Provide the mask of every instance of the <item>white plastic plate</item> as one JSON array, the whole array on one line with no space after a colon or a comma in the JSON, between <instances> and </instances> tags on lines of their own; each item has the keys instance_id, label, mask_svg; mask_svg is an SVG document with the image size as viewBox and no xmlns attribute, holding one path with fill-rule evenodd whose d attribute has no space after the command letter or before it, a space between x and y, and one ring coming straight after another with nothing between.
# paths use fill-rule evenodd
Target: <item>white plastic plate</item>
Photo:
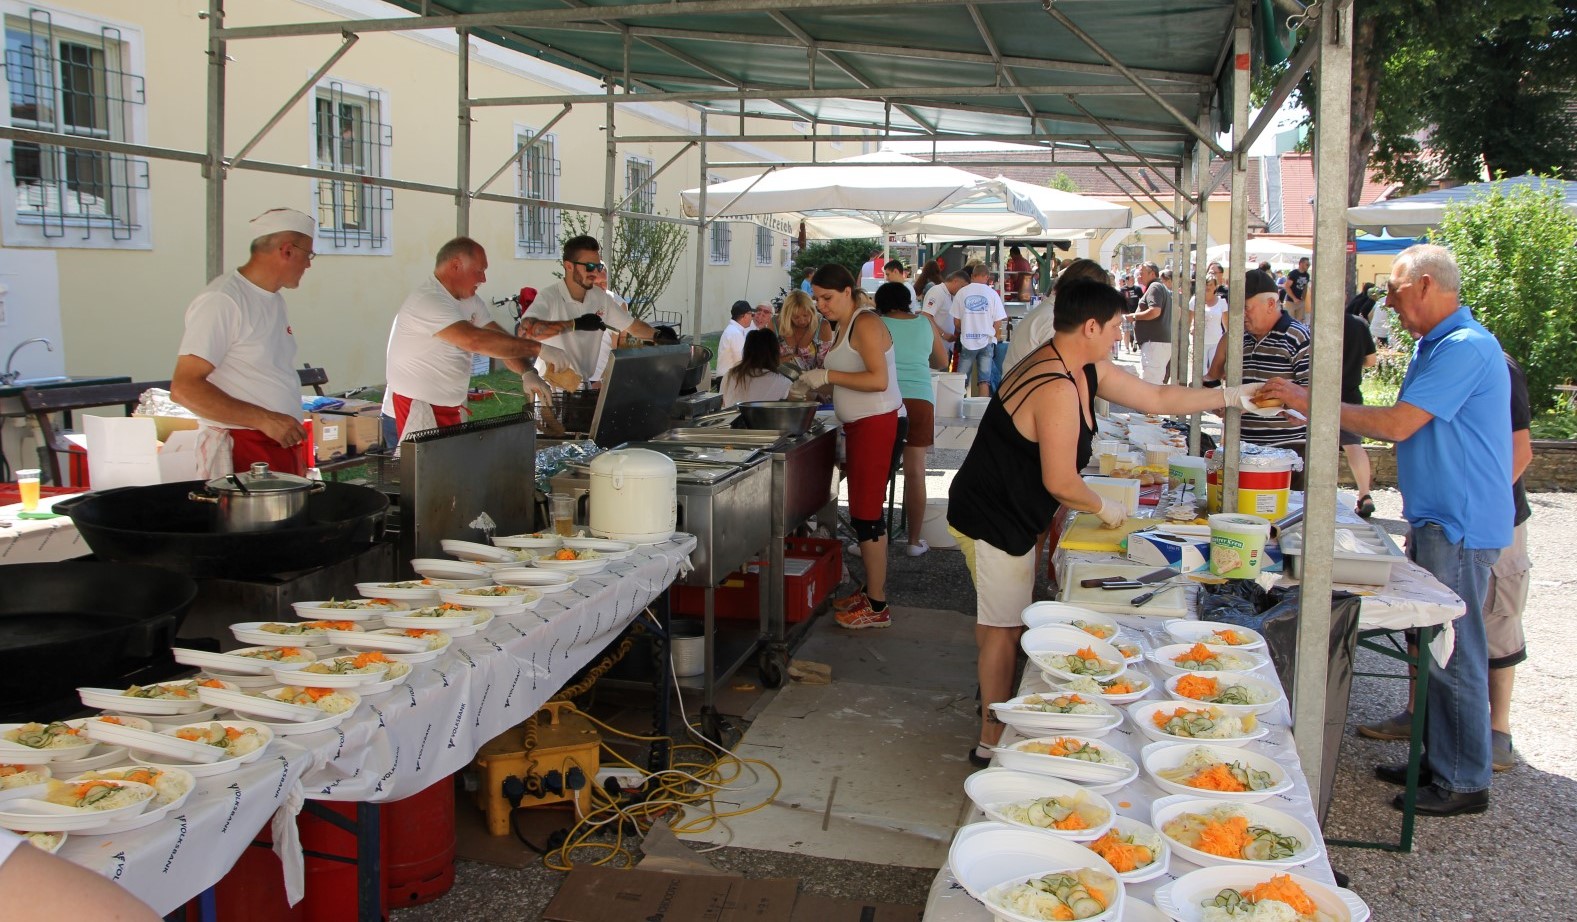
<instances>
[{"instance_id":1,"label":"white plastic plate","mask_svg":"<svg viewBox=\"0 0 1577 922\"><path fill-rule=\"evenodd\" d=\"M454 539L444 539L439 542L443 552L459 559L469 561L498 562L513 562L516 558L510 549Z\"/></svg>"},{"instance_id":2,"label":"white plastic plate","mask_svg":"<svg viewBox=\"0 0 1577 922\"><path fill-rule=\"evenodd\" d=\"M1028 829L1071 841L1085 842L1100 838L1111 827L1116 813L1114 807L1104 796L1092 793L1071 781L1042 774L999 768L989 768L974 773L965 779L965 792L974 804L992 821L1019 828ZM1072 798L1081 800L1088 807L1103 814L1104 820L1083 829L1069 831L1014 822L1000 812L1001 807L1045 797Z\"/></svg>"},{"instance_id":3,"label":"white plastic plate","mask_svg":"<svg viewBox=\"0 0 1577 922\"><path fill-rule=\"evenodd\" d=\"M1179 922L1201 922L1203 915L1203 903L1212 900L1223 889L1247 890L1280 874L1286 874L1309 895L1319 911L1326 914L1336 922L1366 922L1370 916L1369 907L1351 891L1335 888L1305 876L1274 867L1253 867L1232 865L1198 869L1157 888L1154 894L1155 906Z\"/></svg>"},{"instance_id":4,"label":"white plastic plate","mask_svg":"<svg viewBox=\"0 0 1577 922\"><path fill-rule=\"evenodd\" d=\"M309 667L298 670L276 671L275 676L281 683L297 686L342 689L360 688L383 681L386 669L369 672L336 674L311 672L310 667L320 664L309 664ZM323 660L319 663L331 663L354 660L355 653Z\"/></svg>"},{"instance_id":5,"label":"white plastic plate","mask_svg":"<svg viewBox=\"0 0 1577 922\"><path fill-rule=\"evenodd\" d=\"M545 594L550 594L564 591L574 584L579 578L571 574L529 567L517 567L497 570L492 573L493 582L502 585L529 587Z\"/></svg>"},{"instance_id":6,"label":"white plastic plate","mask_svg":"<svg viewBox=\"0 0 1577 922\"><path fill-rule=\"evenodd\" d=\"M442 602L459 605L497 610L514 610L512 613L533 609L541 602L543 596L540 591L526 587L505 585L490 586L471 589L444 591L440 596ZM492 591L500 594L476 594Z\"/></svg>"},{"instance_id":7,"label":"white plastic plate","mask_svg":"<svg viewBox=\"0 0 1577 922\"><path fill-rule=\"evenodd\" d=\"M170 734L175 728L158 731L148 731L99 723L84 729L85 733L99 741L124 746L136 752L185 763L209 763L217 761L225 754L216 747L177 738Z\"/></svg>"},{"instance_id":8,"label":"white plastic plate","mask_svg":"<svg viewBox=\"0 0 1577 922\"><path fill-rule=\"evenodd\" d=\"M248 652L270 652L283 648L273 647L249 647L226 653L219 653L179 648L172 649L175 660L180 663L200 668L247 675L269 675L272 666L282 664L275 660L241 655ZM315 661L317 654L303 646L299 648L304 659L303 663Z\"/></svg>"},{"instance_id":9,"label":"white plastic plate","mask_svg":"<svg viewBox=\"0 0 1577 922\"><path fill-rule=\"evenodd\" d=\"M1090 695L1080 694L1082 699L1101 708L1099 714L1065 714L1023 710L1018 707L1031 695L1023 695L990 706L999 719L1027 737L1045 736L1047 732L1070 731L1093 737L1103 736L1122 723L1123 714L1109 704ZM1040 693L1042 698L1055 698L1068 693L1059 691Z\"/></svg>"},{"instance_id":10,"label":"white plastic plate","mask_svg":"<svg viewBox=\"0 0 1577 922\"><path fill-rule=\"evenodd\" d=\"M305 735L331 729L340 725L354 713L354 708L341 713L329 715L318 712L321 716L315 720L296 722L276 722L260 720L256 722L271 729L277 737L289 737Z\"/></svg>"},{"instance_id":11,"label":"white plastic plate","mask_svg":"<svg viewBox=\"0 0 1577 922\"><path fill-rule=\"evenodd\" d=\"M130 760L128 750L122 746L98 744L92 755L83 759L69 760L59 760L49 763L50 768L60 776L64 776L119 765Z\"/></svg>"},{"instance_id":12,"label":"white plastic plate","mask_svg":"<svg viewBox=\"0 0 1577 922\"><path fill-rule=\"evenodd\" d=\"M494 536L491 540L495 546L506 548L545 550L556 549L564 544L564 539L557 534L540 532L536 533L505 536Z\"/></svg>"},{"instance_id":13,"label":"white plastic plate","mask_svg":"<svg viewBox=\"0 0 1577 922\"><path fill-rule=\"evenodd\" d=\"M1266 703L1241 705L1227 704L1209 704L1225 713L1238 716L1263 714L1275 709L1286 698L1279 682L1267 679L1256 673L1215 672L1211 673L1182 673L1169 677L1165 683L1165 690L1171 698L1183 703L1204 704L1200 700L1186 697L1176 691L1177 685L1186 675L1197 675L1217 680L1218 688L1233 685L1239 685L1262 692L1270 698Z\"/></svg>"},{"instance_id":14,"label":"white plastic plate","mask_svg":"<svg viewBox=\"0 0 1577 922\"><path fill-rule=\"evenodd\" d=\"M1174 642L1190 644L1199 642L1239 649L1262 651L1266 649L1267 645L1263 635L1254 630L1221 622L1174 619L1164 623L1164 629ZM1214 631L1231 630L1250 642L1242 644L1227 644L1214 636Z\"/></svg>"},{"instance_id":15,"label":"white plastic plate","mask_svg":"<svg viewBox=\"0 0 1577 922\"><path fill-rule=\"evenodd\" d=\"M298 618L303 621L342 621L363 622L377 619L391 612L403 610L409 607L406 601L389 597L364 597L358 600L322 600L295 602L292 606ZM327 603L337 601L349 603L365 603L379 598L385 599L390 605L381 605L349 608L329 607Z\"/></svg>"},{"instance_id":16,"label":"white plastic plate","mask_svg":"<svg viewBox=\"0 0 1577 922\"><path fill-rule=\"evenodd\" d=\"M612 560L622 559L633 553L634 545L628 542L609 539L590 537L573 537L564 539L563 546L579 550L590 550L595 551Z\"/></svg>"},{"instance_id":17,"label":"white plastic plate","mask_svg":"<svg viewBox=\"0 0 1577 922\"><path fill-rule=\"evenodd\" d=\"M262 629L264 625L290 623L257 621L232 624L231 631L238 641L253 646L264 646L281 647L285 646L312 647L328 646L332 641L322 632L295 634L284 634L267 631ZM357 620L355 619L333 619L337 620Z\"/></svg>"},{"instance_id":18,"label":"white plastic plate","mask_svg":"<svg viewBox=\"0 0 1577 922\"><path fill-rule=\"evenodd\" d=\"M0 826L15 831L49 831L84 832L107 824L119 818L125 818L142 813L150 806L154 792L152 787L131 782L116 782L116 786L147 792L150 796L146 799L123 807L98 811L66 806L28 798L7 801L0 805Z\"/></svg>"},{"instance_id":19,"label":"white plastic plate","mask_svg":"<svg viewBox=\"0 0 1577 922\"><path fill-rule=\"evenodd\" d=\"M1126 662L1120 651L1114 646L1071 626L1060 625L1033 629L1025 632L1020 639L1020 647L1042 671L1063 681L1070 681L1080 677L1078 673L1070 672L1054 664L1052 658L1084 650L1094 652L1100 661L1113 667L1113 671L1096 676L1087 676L1099 680L1109 680L1123 674L1126 669Z\"/></svg>"},{"instance_id":20,"label":"white plastic plate","mask_svg":"<svg viewBox=\"0 0 1577 922\"><path fill-rule=\"evenodd\" d=\"M303 706L279 701L262 694L263 690L255 694L219 689L203 689L202 694L204 701L215 706L226 707L239 714L249 717L255 716L287 721L306 721L319 719L323 712L314 707Z\"/></svg>"},{"instance_id":21,"label":"white plastic plate","mask_svg":"<svg viewBox=\"0 0 1577 922\"><path fill-rule=\"evenodd\" d=\"M0 762L11 764L40 764L58 761L79 759L92 754L95 744L92 740L83 741L80 745L48 749L39 749L0 739ZM0 723L0 734L22 727L26 723ZM39 721L38 723L50 723L47 721Z\"/></svg>"},{"instance_id":22,"label":"white plastic plate","mask_svg":"<svg viewBox=\"0 0 1577 922\"><path fill-rule=\"evenodd\" d=\"M1119 873L1120 879L1127 885L1151 880L1168 872L1171 858L1171 850L1167 839L1147 824L1118 814L1111 827L1120 834L1128 836L1136 836L1143 841L1150 843L1154 849L1155 857L1151 863L1126 873ZM1129 900L1127 909L1131 910L1137 901ZM1130 919L1129 913L1125 911L1124 922Z\"/></svg>"},{"instance_id":23,"label":"white plastic plate","mask_svg":"<svg viewBox=\"0 0 1577 922\"><path fill-rule=\"evenodd\" d=\"M1002 767L1051 775L1091 785L1098 785L1122 780L1137 773L1137 765L1118 749L1099 740L1068 734L1019 741L1007 747L998 747L994 751ZM1032 743L1046 744L1057 738L1072 739L1095 746L1116 759L1115 763L1099 763L1059 756L1024 751L1024 747Z\"/></svg>"},{"instance_id":24,"label":"white plastic plate","mask_svg":"<svg viewBox=\"0 0 1577 922\"><path fill-rule=\"evenodd\" d=\"M1181 743L1197 742L1233 748L1242 747L1267 735L1270 730L1249 715L1239 719L1254 723L1246 734L1228 738L1195 739L1166 733L1156 726L1152 718L1158 712L1170 714L1179 708L1190 710L1207 710L1217 707L1196 702L1183 702L1174 700L1139 702L1127 707L1130 719L1143 735L1153 741Z\"/></svg>"},{"instance_id":25,"label":"white plastic plate","mask_svg":"<svg viewBox=\"0 0 1577 922\"><path fill-rule=\"evenodd\" d=\"M1207 649L1224 657L1235 658L1242 661L1245 667L1241 669L1206 670L1192 670L1205 672L1214 671L1230 672L1259 671L1270 669L1272 663L1264 653L1245 650L1238 648L1205 644ZM1175 658L1188 653L1194 644L1173 644L1160 647L1148 654L1147 658L1167 676L1176 675L1190 670L1175 663Z\"/></svg>"},{"instance_id":26,"label":"white plastic plate","mask_svg":"<svg viewBox=\"0 0 1577 922\"><path fill-rule=\"evenodd\" d=\"M188 699L155 699L127 697L122 689L82 687L78 689L80 699L86 707L147 716L176 716L200 711L205 707L195 695ZM176 686L185 685L192 680L155 683L164 686Z\"/></svg>"},{"instance_id":27,"label":"white plastic plate","mask_svg":"<svg viewBox=\"0 0 1577 922\"><path fill-rule=\"evenodd\" d=\"M168 803L158 804L157 798L141 813L88 830L79 831L80 835L107 835L123 833L151 825L182 807L190 797L195 789L195 777L187 770L173 767L142 766L133 765L117 771L127 771L141 767L174 775L181 780L185 788L184 792ZM70 780L74 782L89 780L78 777Z\"/></svg>"},{"instance_id":28,"label":"white plastic plate","mask_svg":"<svg viewBox=\"0 0 1577 922\"><path fill-rule=\"evenodd\" d=\"M1026 627L1031 629L1053 625L1077 626L1072 623L1078 620L1092 626L1099 626L1105 629L1106 636L1094 635L1098 639L1109 640L1121 633L1121 627L1111 615L1065 603L1052 601L1034 602L1024 609L1022 616Z\"/></svg>"},{"instance_id":29,"label":"white plastic plate","mask_svg":"<svg viewBox=\"0 0 1577 922\"><path fill-rule=\"evenodd\" d=\"M556 572L564 572L579 575L590 575L603 571L611 561L608 557L600 557L587 560L560 560L549 558L540 558L532 562L533 566Z\"/></svg>"},{"instance_id":30,"label":"white plastic plate","mask_svg":"<svg viewBox=\"0 0 1577 922\"><path fill-rule=\"evenodd\" d=\"M1151 806L1153 827L1160 831L1172 849L1182 858L1202 867L1225 865L1291 868L1313 861L1323 853L1323 840L1301 821L1281 811L1260 803L1225 803L1214 799L1180 796L1167 796L1154 801ZM1250 826L1261 826L1281 835L1294 837L1302 844L1300 850L1287 859L1257 861L1217 856L1186 845L1164 833L1166 824L1185 814L1206 814L1218 809L1246 817Z\"/></svg>"},{"instance_id":31,"label":"white plastic plate","mask_svg":"<svg viewBox=\"0 0 1577 922\"><path fill-rule=\"evenodd\" d=\"M423 578L443 580L471 580L488 578L490 572L488 568L474 563L444 558L416 558L409 561L413 571Z\"/></svg>"},{"instance_id":32,"label":"white plastic plate","mask_svg":"<svg viewBox=\"0 0 1577 922\"><path fill-rule=\"evenodd\" d=\"M1146 696L1155 686L1144 674L1132 669L1125 669L1122 678L1135 686L1138 690L1121 694L1100 694L1101 700L1108 704L1116 706L1132 703ZM1046 682L1059 691L1074 691L1066 681L1043 670L1042 675Z\"/></svg>"},{"instance_id":33,"label":"white plastic plate","mask_svg":"<svg viewBox=\"0 0 1577 922\"><path fill-rule=\"evenodd\" d=\"M197 777L207 777L228 773L242 766L256 761L264 755L273 737L273 730L266 725L255 721L233 720L216 721L224 726L239 729L254 729L262 738L263 744L251 752L239 757L226 757L218 748L201 744L195 744L221 754L222 758L214 762L193 764L177 760L166 762L151 760L147 763L159 767L176 767L185 769ZM173 733L185 727L177 727L161 731L173 738ZM209 726L206 722L194 726L203 727Z\"/></svg>"},{"instance_id":34,"label":"white plastic plate","mask_svg":"<svg viewBox=\"0 0 1577 922\"><path fill-rule=\"evenodd\" d=\"M1208 797L1226 802L1252 803L1262 801L1291 789L1294 784L1285 769L1272 759L1250 749L1219 746L1211 743L1152 743L1141 749L1140 758L1146 772L1157 786L1168 793L1193 797ZM1161 771L1180 767L1195 749L1202 749L1215 761L1229 763L1238 762L1249 768L1269 773L1275 781L1271 787L1259 791L1227 792L1198 789L1160 777Z\"/></svg>"},{"instance_id":35,"label":"white plastic plate","mask_svg":"<svg viewBox=\"0 0 1577 922\"><path fill-rule=\"evenodd\" d=\"M1087 867L1117 877L1115 870L1102 858L1080 845L1038 832L998 823L982 823L960 828L949 849L948 865L954 877L970 895L984 902L988 891L1006 882L1065 869ZM1112 907L1098 918L1119 918L1123 899L1113 899Z\"/></svg>"}]
</instances>

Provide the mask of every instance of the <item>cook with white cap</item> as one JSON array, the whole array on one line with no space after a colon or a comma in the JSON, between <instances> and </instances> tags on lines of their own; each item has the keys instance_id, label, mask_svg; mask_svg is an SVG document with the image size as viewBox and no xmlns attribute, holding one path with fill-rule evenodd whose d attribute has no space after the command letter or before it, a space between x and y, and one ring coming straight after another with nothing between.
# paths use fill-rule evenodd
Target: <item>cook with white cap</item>
<instances>
[{"instance_id":1,"label":"cook with white cap","mask_svg":"<svg viewBox=\"0 0 1577 922\"><path fill-rule=\"evenodd\" d=\"M295 365L296 348L281 289L297 287L314 258L313 242L317 224L314 218L294 209L275 208L249 222L250 256L242 267L214 278L190 303L171 385L171 398L199 417L198 464L202 477L219 477L261 461L278 471L304 475L307 464L300 446L307 436L302 423L301 384Z\"/></svg>"}]
</instances>

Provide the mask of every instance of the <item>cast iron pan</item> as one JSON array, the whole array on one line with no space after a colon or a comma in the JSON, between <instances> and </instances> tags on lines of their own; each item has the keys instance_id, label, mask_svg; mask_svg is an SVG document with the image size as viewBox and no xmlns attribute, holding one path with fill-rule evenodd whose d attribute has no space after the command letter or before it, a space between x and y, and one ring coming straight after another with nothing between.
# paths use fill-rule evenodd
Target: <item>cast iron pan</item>
<instances>
[{"instance_id":1,"label":"cast iron pan","mask_svg":"<svg viewBox=\"0 0 1577 922\"><path fill-rule=\"evenodd\" d=\"M190 501L186 494L204 487L201 481L112 489L56 502L53 510L68 514L95 555L103 560L151 565L196 577L258 578L307 569L342 559L354 548L371 544L381 537L389 500L383 493L369 487L329 482L323 492L308 496L306 514L299 524L266 532L242 533L219 531L212 505Z\"/></svg>"},{"instance_id":2,"label":"cast iron pan","mask_svg":"<svg viewBox=\"0 0 1577 922\"><path fill-rule=\"evenodd\" d=\"M75 561L0 565L0 701L39 700L72 694L78 686L103 686L167 651L198 589L190 578L162 569L118 563Z\"/></svg>"}]
</instances>

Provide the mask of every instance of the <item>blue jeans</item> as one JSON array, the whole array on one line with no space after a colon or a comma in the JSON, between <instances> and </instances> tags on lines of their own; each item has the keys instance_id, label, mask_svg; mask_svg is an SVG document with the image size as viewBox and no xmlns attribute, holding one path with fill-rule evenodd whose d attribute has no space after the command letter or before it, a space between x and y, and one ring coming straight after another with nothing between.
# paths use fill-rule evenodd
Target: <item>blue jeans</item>
<instances>
[{"instance_id":1,"label":"blue jeans","mask_svg":"<svg viewBox=\"0 0 1577 922\"><path fill-rule=\"evenodd\" d=\"M966 396L973 396L973 391L969 389L971 368L975 369L976 384L991 384L992 368L995 355L995 344L989 344L979 349L960 348L956 369L956 373L963 375L966 380Z\"/></svg>"},{"instance_id":2,"label":"blue jeans","mask_svg":"<svg viewBox=\"0 0 1577 922\"><path fill-rule=\"evenodd\" d=\"M1431 658L1427 697L1426 762L1438 786L1450 792L1467 793L1489 789L1491 778L1491 736L1488 697L1488 650L1483 611L1491 569L1501 551L1493 549L1471 549L1450 541L1440 525L1424 522L1413 527L1408 543L1407 554L1465 601L1467 611L1454 621L1455 647L1448 664L1442 667Z\"/></svg>"}]
</instances>

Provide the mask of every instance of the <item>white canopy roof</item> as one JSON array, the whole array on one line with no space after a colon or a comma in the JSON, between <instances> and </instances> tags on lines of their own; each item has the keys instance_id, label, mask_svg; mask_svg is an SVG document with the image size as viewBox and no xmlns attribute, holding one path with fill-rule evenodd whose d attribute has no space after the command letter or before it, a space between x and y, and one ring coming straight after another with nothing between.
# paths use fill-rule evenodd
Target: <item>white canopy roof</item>
<instances>
[{"instance_id":1,"label":"white canopy roof","mask_svg":"<svg viewBox=\"0 0 1577 922\"><path fill-rule=\"evenodd\" d=\"M1294 266L1298 260L1305 257L1312 257L1312 251L1308 248L1283 241L1267 238L1248 238L1246 241L1247 265L1252 268L1262 261L1269 262L1274 266ZM1212 261L1216 261L1226 265L1231 257L1231 244L1220 244L1207 249L1207 257Z\"/></svg>"},{"instance_id":2,"label":"white canopy roof","mask_svg":"<svg viewBox=\"0 0 1577 922\"><path fill-rule=\"evenodd\" d=\"M1506 194L1519 187L1548 188L1562 193L1568 213L1577 214L1577 182L1523 175L1494 181L1469 184L1349 208L1347 214L1350 225L1374 234L1386 232L1399 237L1419 236L1440 223L1449 204L1465 204L1496 191Z\"/></svg>"}]
</instances>

